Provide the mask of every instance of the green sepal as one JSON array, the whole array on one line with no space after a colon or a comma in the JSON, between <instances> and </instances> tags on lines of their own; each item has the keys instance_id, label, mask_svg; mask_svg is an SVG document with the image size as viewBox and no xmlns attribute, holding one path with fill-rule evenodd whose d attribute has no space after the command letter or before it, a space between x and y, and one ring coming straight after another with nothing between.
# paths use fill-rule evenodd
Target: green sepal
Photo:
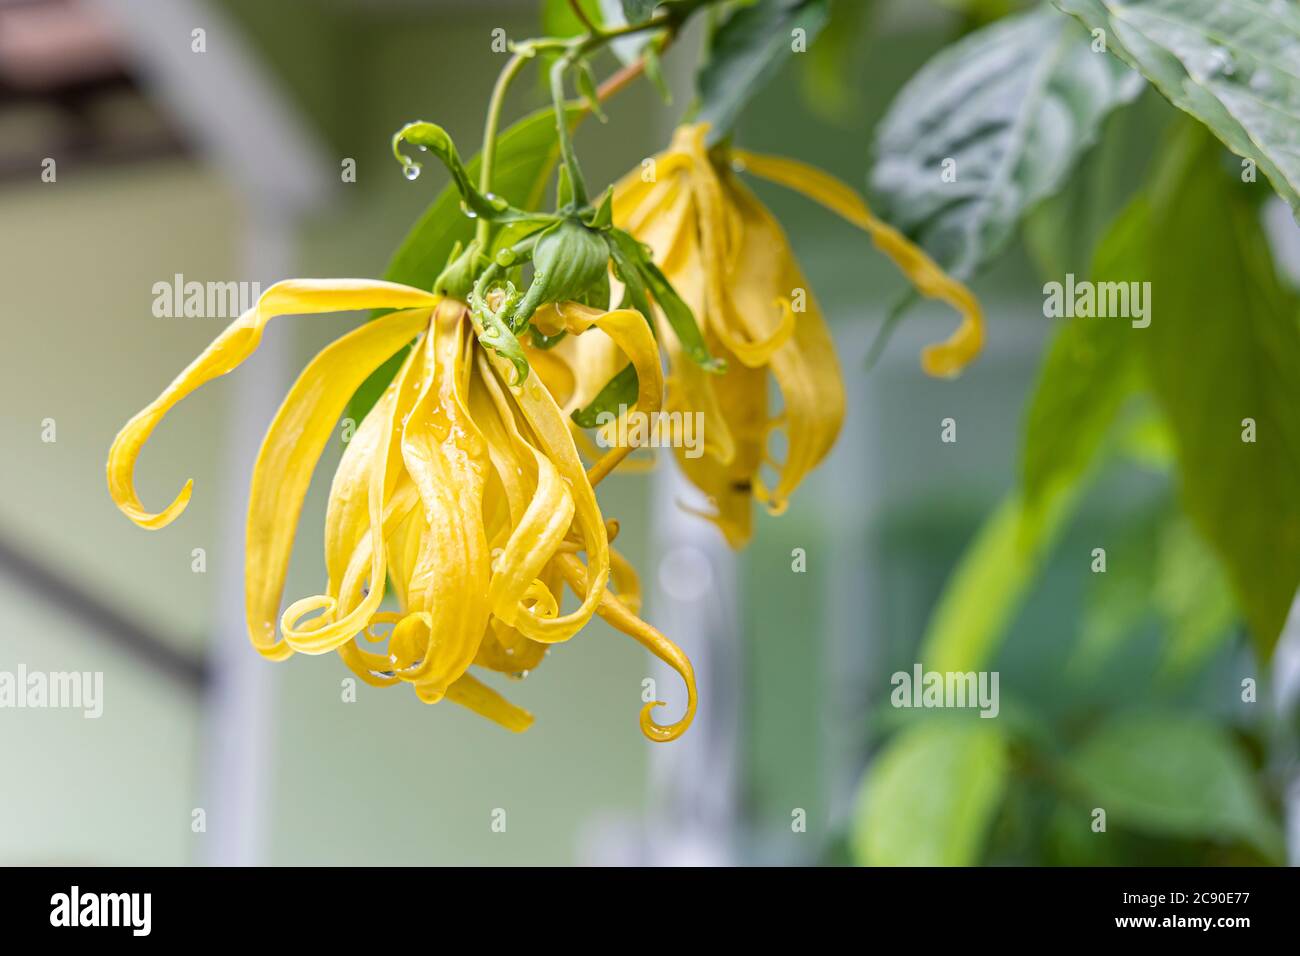
<instances>
[{"instance_id":1,"label":"green sepal","mask_svg":"<svg viewBox=\"0 0 1300 956\"><path fill-rule=\"evenodd\" d=\"M472 241L463 249L459 240L454 247L445 267L435 280L432 290L435 294L448 296L465 302L474 286L477 275L489 265L490 259L480 251L476 241Z\"/></svg>"},{"instance_id":2,"label":"green sepal","mask_svg":"<svg viewBox=\"0 0 1300 956\"><path fill-rule=\"evenodd\" d=\"M613 222L613 213L612 209L613 199L613 187L611 186L606 191L599 206L582 220L592 229L603 230L610 228Z\"/></svg>"},{"instance_id":3,"label":"green sepal","mask_svg":"<svg viewBox=\"0 0 1300 956\"><path fill-rule=\"evenodd\" d=\"M617 415L620 408L631 408L636 402L639 391L639 379L635 367L630 363L609 380L589 404L570 413L572 420L582 428L594 428L601 424L600 417L605 414Z\"/></svg>"},{"instance_id":4,"label":"green sepal","mask_svg":"<svg viewBox=\"0 0 1300 956\"><path fill-rule=\"evenodd\" d=\"M579 299L593 286L607 276L608 248L600 233L593 232L577 220L567 219L547 230L537 239L533 252L533 279L526 294L510 315L509 326L516 331L521 330L536 309L547 303Z\"/></svg>"},{"instance_id":5,"label":"green sepal","mask_svg":"<svg viewBox=\"0 0 1300 956\"><path fill-rule=\"evenodd\" d=\"M706 371L720 374L726 370L726 361L712 356L690 307L681 298L639 242L623 230L611 229L605 234L611 237L626 265L619 262L621 274L635 270L661 309L687 355ZM629 284L629 294L633 294Z\"/></svg>"},{"instance_id":6,"label":"green sepal","mask_svg":"<svg viewBox=\"0 0 1300 956\"><path fill-rule=\"evenodd\" d=\"M545 222L555 217L513 208L504 198L481 194L472 182L450 137L442 127L426 121L415 121L407 124L395 133L392 140L392 148L394 155L405 170L420 170L421 164L400 151L403 141L426 149L435 155L447 168L468 212L474 216L498 223L525 221Z\"/></svg>"},{"instance_id":7,"label":"green sepal","mask_svg":"<svg viewBox=\"0 0 1300 956\"><path fill-rule=\"evenodd\" d=\"M584 60L578 63L576 69L576 82L577 88L592 112L602 124L607 123L608 119L601 106L594 75L588 62Z\"/></svg>"}]
</instances>

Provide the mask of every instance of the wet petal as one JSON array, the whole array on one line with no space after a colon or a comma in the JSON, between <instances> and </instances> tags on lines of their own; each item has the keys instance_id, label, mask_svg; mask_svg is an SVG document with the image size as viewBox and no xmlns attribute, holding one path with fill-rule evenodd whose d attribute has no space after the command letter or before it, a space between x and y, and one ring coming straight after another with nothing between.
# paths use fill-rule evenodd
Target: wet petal
<instances>
[{"instance_id":1,"label":"wet petal","mask_svg":"<svg viewBox=\"0 0 1300 956\"><path fill-rule=\"evenodd\" d=\"M251 481L246 541L246 618L251 641L262 655L281 660L292 652L289 646L275 642L275 625L301 507L315 467L352 395L371 373L419 333L429 323L429 309L399 311L363 325L326 348L314 358L293 385L266 434L255 464Z\"/></svg>"}]
</instances>

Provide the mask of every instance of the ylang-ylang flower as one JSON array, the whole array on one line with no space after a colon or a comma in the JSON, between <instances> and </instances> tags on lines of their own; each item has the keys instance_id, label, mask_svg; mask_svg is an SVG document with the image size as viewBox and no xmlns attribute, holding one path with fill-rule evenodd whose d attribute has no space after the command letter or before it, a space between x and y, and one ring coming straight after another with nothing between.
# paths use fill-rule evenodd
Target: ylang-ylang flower
<instances>
[{"instance_id":1,"label":"ylang-ylang flower","mask_svg":"<svg viewBox=\"0 0 1300 956\"><path fill-rule=\"evenodd\" d=\"M948 302L963 316L953 337L924 351L921 362L928 374L955 375L982 348L983 328L979 306L972 294L893 228L875 219L855 191L822 171L793 160L761 156L706 144L707 124L680 127L669 148L615 186L614 222L651 248L656 264L694 313L709 351L727 364L721 375L683 358L680 346L667 329L662 337L670 364L666 407L703 411L705 455L697 459L676 455L685 475L710 498L715 511L709 515L735 547L751 538L754 498L778 514L802 480L831 450L844 417L845 399L839 364L822 314L779 224L735 173L740 169L797 190L865 230L923 294ZM772 460L770 438L778 427L786 435L784 460ZM779 410L769 408L769 379L774 380L782 398ZM768 467L775 476L770 485L763 478Z\"/></svg>"},{"instance_id":2,"label":"ylang-ylang flower","mask_svg":"<svg viewBox=\"0 0 1300 956\"><path fill-rule=\"evenodd\" d=\"M626 451L585 472L567 420L540 375L531 375L479 341L485 332L464 301L393 283L353 280L293 280L276 284L123 429L112 445L107 468L110 493L120 509L139 526L158 530L179 517L191 496L192 481L158 513L145 508L134 488L133 470L141 449L167 411L203 384L234 369L256 349L268 321L279 315L366 309L395 309L345 335L314 358L291 389L264 439L252 477L247 525L246 614L250 642L268 660L337 651L354 673L372 686L410 684L422 701L452 700L514 731L526 729L533 718L470 673L471 666L517 676L536 666L550 645L570 639L598 614L678 670L688 686L689 708L678 722L663 726L652 719L653 702L641 710L641 729L654 740L671 740L687 728L695 710L695 685L689 660L668 639L638 617L639 589L633 569L609 546L617 525L603 518L592 487ZM325 524L326 585L321 593L295 600L280 614L285 578L300 511L313 472L354 392L378 367L411 344L395 379L347 444L330 491ZM659 352L645 317L633 310L597 311L574 308L555 311L569 337L602 332L637 372L636 408L647 413L660 408L663 384ZM382 608L390 580L397 611ZM563 612L566 585L576 596L576 605Z\"/></svg>"}]
</instances>

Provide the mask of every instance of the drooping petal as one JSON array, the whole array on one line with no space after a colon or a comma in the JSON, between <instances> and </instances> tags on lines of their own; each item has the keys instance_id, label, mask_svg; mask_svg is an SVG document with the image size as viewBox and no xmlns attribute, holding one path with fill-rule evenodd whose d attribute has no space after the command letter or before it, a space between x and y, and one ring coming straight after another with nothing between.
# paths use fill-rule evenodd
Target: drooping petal
<instances>
[{"instance_id":1,"label":"drooping petal","mask_svg":"<svg viewBox=\"0 0 1300 956\"><path fill-rule=\"evenodd\" d=\"M412 407L419 389L418 367L411 354L406 360L386 393L394 396L378 403L372 413L379 413L379 440L371 453L366 482L366 547L356 547L348 556L348 566L359 565L352 573L353 581L348 581L349 571L345 571L337 596L331 593L304 598L292 603L281 616L281 629L285 642L298 651L314 654L326 653L345 644L369 625L384 596L387 568L387 557L384 545L385 519L395 526L400 520L389 499L392 488L389 478L400 466L401 411ZM369 563L368 586L360 602L349 601L349 596L360 592L363 586L360 568ZM307 615L320 611L319 618L307 619Z\"/></svg>"},{"instance_id":2,"label":"drooping petal","mask_svg":"<svg viewBox=\"0 0 1300 956\"><path fill-rule=\"evenodd\" d=\"M428 308L398 311L365 324L328 346L308 364L289 392L265 436L252 474L246 537L246 618L250 639L259 653L276 660L287 658L293 649L276 641L276 622L290 555L303 500L318 461L353 393L370 374L427 326L430 314Z\"/></svg>"},{"instance_id":3,"label":"drooping petal","mask_svg":"<svg viewBox=\"0 0 1300 956\"><path fill-rule=\"evenodd\" d=\"M291 280L273 285L262 294L256 306L237 319L152 402L124 426L111 445L107 465L107 479L112 500L125 515L143 528L158 529L170 524L185 510L192 492L193 480L188 480L173 501L160 512L150 512L142 505L134 486L134 465L144 444L169 410L202 385L233 370L256 350L266 324L273 318L285 314L301 314L379 308L403 309L435 306L438 300L432 293L392 283L345 279L341 280Z\"/></svg>"},{"instance_id":4,"label":"drooping petal","mask_svg":"<svg viewBox=\"0 0 1300 956\"><path fill-rule=\"evenodd\" d=\"M556 304L538 312L533 321L545 329L550 325L562 327L573 335L582 335L594 326L606 335L623 353L638 374L638 394L634 407L619 413L624 418L632 413L652 415L661 409L663 397L663 377L660 353L647 319L635 310L623 309L605 312L570 302ZM589 470L588 477L591 484L597 483L632 452L633 446L621 445L610 449Z\"/></svg>"},{"instance_id":5,"label":"drooping petal","mask_svg":"<svg viewBox=\"0 0 1300 956\"><path fill-rule=\"evenodd\" d=\"M405 423L401 443L402 459L420 494L427 529L421 542L419 559L410 579L411 614L427 612L427 652L406 678L412 681L423 699L434 700L471 665L488 622L489 553L483 517L483 497L490 464L485 439L468 412L468 354L477 347L469 325L468 310L461 304L449 301L435 313L425 385Z\"/></svg>"},{"instance_id":6,"label":"drooping petal","mask_svg":"<svg viewBox=\"0 0 1300 956\"><path fill-rule=\"evenodd\" d=\"M643 707L640 714L640 727L647 738L657 742L666 742L676 739L689 728L695 714L697 702L695 678L690 660L681 649L660 632L634 614L612 593L604 591L597 613L614 627L635 639L659 659L674 669L686 684L688 700L685 712L678 721L667 725L657 724L652 715L654 708L666 704L662 701L651 701ZM581 563L572 555L565 554L556 557L571 587L580 594L587 586L586 575Z\"/></svg>"},{"instance_id":7,"label":"drooping petal","mask_svg":"<svg viewBox=\"0 0 1300 956\"><path fill-rule=\"evenodd\" d=\"M733 154L746 171L804 194L870 234L876 246L894 262L921 294L946 302L958 312L962 320L958 328L947 341L926 347L922 356L923 369L929 374L942 377L954 376L979 353L983 345L984 325L979 303L966 286L949 276L923 251L894 228L876 218L856 191L818 168L790 159L764 156L737 150Z\"/></svg>"},{"instance_id":8,"label":"drooping petal","mask_svg":"<svg viewBox=\"0 0 1300 956\"><path fill-rule=\"evenodd\" d=\"M827 454L837 438L845 412L845 394L833 342L822 315L780 227L763 205L742 185L734 182L729 190L734 205L744 220L744 253L740 260L761 264L769 276L764 292L758 293L759 300L774 298L786 290L805 289L805 310L799 314L793 338L771 355L769 366L783 397L782 423L787 439L787 454L778 467L778 478L774 488L760 492L771 508L779 511L802 480ZM747 296L759 288L756 275L753 284L745 286ZM741 309L743 315L752 317L752 310ZM766 458L766 433L762 455ZM763 487L756 479L755 489Z\"/></svg>"},{"instance_id":9,"label":"drooping petal","mask_svg":"<svg viewBox=\"0 0 1300 956\"><path fill-rule=\"evenodd\" d=\"M530 727L534 719L531 713L511 703L500 694L479 681L470 674L464 674L447 688L445 698L461 705L515 733L521 733Z\"/></svg>"},{"instance_id":10,"label":"drooping petal","mask_svg":"<svg viewBox=\"0 0 1300 956\"><path fill-rule=\"evenodd\" d=\"M576 521L588 559L588 572L579 607L567 614L554 617L540 617L530 613L520 613L516 623L518 630L531 639L545 643L555 643L567 640L579 631L591 618L607 585L609 574L609 548L607 534L591 483L578 455L566 418L537 376L531 375L520 384L514 384L513 366L493 353L489 359L500 382L507 385L509 393L535 436L540 451L552 462L567 485L574 501Z\"/></svg>"}]
</instances>

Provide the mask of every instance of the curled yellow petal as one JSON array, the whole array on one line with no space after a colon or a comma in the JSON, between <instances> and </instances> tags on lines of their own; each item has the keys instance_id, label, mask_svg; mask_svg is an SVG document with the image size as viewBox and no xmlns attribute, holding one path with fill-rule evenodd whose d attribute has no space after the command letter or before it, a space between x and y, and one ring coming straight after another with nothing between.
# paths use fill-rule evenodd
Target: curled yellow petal
<instances>
[{"instance_id":1,"label":"curled yellow petal","mask_svg":"<svg viewBox=\"0 0 1300 956\"><path fill-rule=\"evenodd\" d=\"M376 308L402 309L436 305L438 298L431 293L394 283L343 279L339 280L291 280L275 284L263 293L256 306L239 317L152 402L125 425L111 445L107 465L107 479L111 497L120 510L139 526L154 530L167 526L185 510L192 492L192 480L188 481L173 501L160 512L150 512L142 505L134 486L134 465L144 444L169 410L202 385L233 370L257 349L266 324L273 318L285 314L301 314Z\"/></svg>"},{"instance_id":2,"label":"curled yellow petal","mask_svg":"<svg viewBox=\"0 0 1300 956\"><path fill-rule=\"evenodd\" d=\"M676 739L688 729L693 720L697 705L697 694L693 667L685 653L663 634L633 613L612 593L605 591L598 609L599 615L614 627L635 639L659 659L675 670L683 680L687 688L688 700L684 715L672 724L660 724L653 719L653 709L666 703L662 701L649 702L642 708L639 719L641 730L646 737L657 742L668 742ZM571 587L580 592L584 589L586 576L581 564L573 555L562 554L556 557Z\"/></svg>"},{"instance_id":3,"label":"curled yellow petal","mask_svg":"<svg viewBox=\"0 0 1300 956\"><path fill-rule=\"evenodd\" d=\"M922 353L922 365L928 375L948 377L956 374L982 350L984 334L983 316L978 301L965 285L949 276L923 251L894 228L876 218L858 193L846 184L817 168L792 159L766 156L735 150L733 155L746 171L794 190L821 204L868 233L878 248L893 260L921 294L946 302L960 314L962 323L946 342L928 346Z\"/></svg>"}]
</instances>

